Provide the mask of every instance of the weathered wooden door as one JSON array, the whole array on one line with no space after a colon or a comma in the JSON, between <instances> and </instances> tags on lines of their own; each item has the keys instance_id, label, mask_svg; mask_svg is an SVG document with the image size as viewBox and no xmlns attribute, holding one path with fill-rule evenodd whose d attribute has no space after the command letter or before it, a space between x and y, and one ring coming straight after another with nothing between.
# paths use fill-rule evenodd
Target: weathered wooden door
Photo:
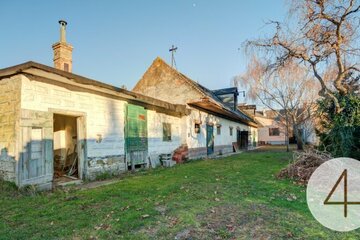
<instances>
[{"instance_id":1,"label":"weathered wooden door","mask_svg":"<svg viewBox=\"0 0 360 240\"><path fill-rule=\"evenodd\" d=\"M248 131L241 131L240 136L241 136L240 147L242 149L247 149L248 147L248 135L249 137Z\"/></svg>"},{"instance_id":2,"label":"weathered wooden door","mask_svg":"<svg viewBox=\"0 0 360 240\"><path fill-rule=\"evenodd\" d=\"M237 136L236 134L237 138L237 144L238 148L241 148L241 131L242 130L238 129L236 131Z\"/></svg>"},{"instance_id":3,"label":"weathered wooden door","mask_svg":"<svg viewBox=\"0 0 360 240\"><path fill-rule=\"evenodd\" d=\"M52 128L34 127L22 127L21 132L22 146L22 150L20 154L19 174L20 180L20 186L30 185L47 184L51 187L51 184L53 176L53 159L52 134Z\"/></svg>"},{"instance_id":4,"label":"weathered wooden door","mask_svg":"<svg viewBox=\"0 0 360 240\"><path fill-rule=\"evenodd\" d=\"M214 153L214 141L213 126L211 125L206 125L206 141L207 151L207 155L210 155Z\"/></svg>"},{"instance_id":5,"label":"weathered wooden door","mask_svg":"<svg viewBox=\"0 0 360 240\"><path fill-rule=\"evenodd\" d=\"M126 156L128 165L132 165L145 164L148 152L147 126L147 112L143 107L130 104L128 104L126 109L127 109L126 113L125 134Z\"/></svg>"},{"instance_id":6,"label":"weathered wooden door","mask_svg":"<svg viewBox=\"0 0 360 240\"><path fill-rule=\"evenodd\" d=\"M87 158L86 131L86 127L85 118L86 117L82 116L81 117L77 117L77 142L78 162L78 176L81 180L85 177L84 174L86 170L86 166L85 161Z\"/></svg>"}]
</instances>

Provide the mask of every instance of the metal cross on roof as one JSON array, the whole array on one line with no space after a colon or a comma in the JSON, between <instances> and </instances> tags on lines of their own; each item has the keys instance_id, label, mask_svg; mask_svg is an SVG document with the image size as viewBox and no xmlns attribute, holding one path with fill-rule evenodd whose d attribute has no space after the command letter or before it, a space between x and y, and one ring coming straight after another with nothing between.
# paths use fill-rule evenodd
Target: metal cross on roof
<instances>
[{"instance_id":1,"label":"metal cross on roof","mask_svg":"<svg viewBox=\"0 0 360 240\"><path fill-rule=\"evenodd\" d=\"M173 45L172 46L169 50L170 53L171 51L172 58L171 63L171 67L175 67L176 70L176 63L174 54L178 48Z\"/></svg>"}]
</instances>

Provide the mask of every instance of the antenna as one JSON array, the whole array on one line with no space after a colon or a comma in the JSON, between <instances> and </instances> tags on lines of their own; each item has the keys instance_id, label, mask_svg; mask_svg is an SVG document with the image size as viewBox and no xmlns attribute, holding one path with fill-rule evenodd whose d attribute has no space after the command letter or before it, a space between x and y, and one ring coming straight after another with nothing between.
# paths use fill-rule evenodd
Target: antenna
<instances>
[{"instance_id":1,"label":"antenna","mask_svg":"<svg viewBox=\"0 0 360 240\"><path fill-rule=\"evenodd\" d=\"M171 63L171 67L175 67L175 69L177 68L176 65L175 57L174 54L178 48L173 45L172 46L169 50L169 53L170 51L172 56Z\"/></svg>"}]
</instances>

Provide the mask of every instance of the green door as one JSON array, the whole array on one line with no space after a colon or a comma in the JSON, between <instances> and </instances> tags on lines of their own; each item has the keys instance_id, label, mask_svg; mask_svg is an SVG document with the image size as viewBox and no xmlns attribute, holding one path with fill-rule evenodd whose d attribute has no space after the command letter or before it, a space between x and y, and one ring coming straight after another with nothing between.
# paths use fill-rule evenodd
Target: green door
<instances>
[{"instance_id":1,"label":"green door","mask_svg":"<svg viewBox=\"0 0 360 240\"><path fill-rule=\"evenodd\" d=\"M146 162L148 148L147 129L147 112L143 107L130 104L128 104L126 110L125 138L126 156L128 165L132 165L132 162L134 165L143 164Z\"/></svg>"},{"instance_id":2,"label":"green door","mask_svg":"<svg viewBox=\"0 0 360 240\"><path fill-rule=\"evenodd\" d=\"M214 153L214 141L213 126L211 125L206 125L206 140L207 150L207 154L210 155Z\"/></svg>"}]
</instances>

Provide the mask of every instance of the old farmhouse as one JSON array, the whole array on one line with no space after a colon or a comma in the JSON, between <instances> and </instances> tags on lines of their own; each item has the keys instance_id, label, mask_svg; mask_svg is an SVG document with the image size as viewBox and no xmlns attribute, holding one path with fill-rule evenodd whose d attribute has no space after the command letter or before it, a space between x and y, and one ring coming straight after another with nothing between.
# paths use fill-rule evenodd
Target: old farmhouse
<instances>
[{"instance_id":1,"label":"old farmhouse","mask_svg":"<svg viewBox=\"0 0 360 240\"><path fill-rule=\"evenodd\" d=\"M33 62L29 62L0 70L0 179L15 182L18 186L35 185L42 189L50 189L54 184L72 180L93 179L102 174L119 174L139 166L149 164L149 155L154 160L163 155L171 155L182 149L186 154L181 153L179 161L185 158L195 158L230 152L239 147L246 148L256 141L256 123L244 113L236 109L237 89L233 88L215 91L211 91L189 79L166 64L158 57L132 92L77 75L72 73L72 46L66 42L65 34L66 22L60 20L60 41L53 45L55 68Z\"/></svg>"},{"instance_id":2,"label":"old farmhouse","mask_svg":"<svg viewBox=\"0 0 360 240\"><path fill-rule=\"evenodd\" d=\"M190 114L185 117L182 135L183 140L189 149L189 158L196 158L205 156L211 154L222 154L232 152L234 147L245 148L255 146L257 141L257 125L251 117L237 108L238 88L230 88L211 91L200 84L192 80L168 65L161 58L156 58L153 63L144 74L142 78L136 85L132 91L175 104L185 105L190 110Z\"/></svg>"}]
</instances>

